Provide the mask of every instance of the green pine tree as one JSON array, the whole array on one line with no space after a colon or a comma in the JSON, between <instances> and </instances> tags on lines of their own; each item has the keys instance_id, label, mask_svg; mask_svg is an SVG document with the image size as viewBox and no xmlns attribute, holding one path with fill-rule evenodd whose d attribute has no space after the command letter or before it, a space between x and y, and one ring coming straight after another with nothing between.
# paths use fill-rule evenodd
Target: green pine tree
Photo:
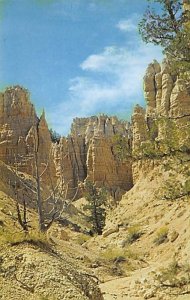
<instances>
[{"instance_id":1,"label":"green pine tree","mask_svg":"<svg viewBox=\"0 0 190 300\"><path fill-rule=\"evenodd\" d=\"M103 188L97 188L92 182L88 181L87 181L85 186L86 190L86 194L85 196L88 203L84 208L89 212L89 214L88 218L90 223L92 224L93 232L98 234L100 236L105 225L106 212L105 207L107 198L107 194L105 189Z\"/></svg>"},{"instance_id":2,"label":"green pine tree","mask_svg":"<svg viewBox=\"0 0 190 300\"><path fill-rule=\"evenodd\" d=\"M152 43L163 47L163 52L171 63L172 68L174 72L178 74L180 73L185 77L189 78L190 74L190 13L189 9L184 9L185 0L148 0L148 2L153 2L153 6L148 6L148 7L139 25L139 31L141 35L143 40L147 43ZM155 12L155 5L160 13Z\"/></svg>"},{"instance_id":3,"label":"green pine tree","mask_svg":"<svg viewBox=\"0 0 190 300\"><path fill-rule=\"evenodd\" d=\"M61 136L61 135L51 128L49 131L50 133L51 139L53 143L59 143Z\"/></svg>"}]
</instances>

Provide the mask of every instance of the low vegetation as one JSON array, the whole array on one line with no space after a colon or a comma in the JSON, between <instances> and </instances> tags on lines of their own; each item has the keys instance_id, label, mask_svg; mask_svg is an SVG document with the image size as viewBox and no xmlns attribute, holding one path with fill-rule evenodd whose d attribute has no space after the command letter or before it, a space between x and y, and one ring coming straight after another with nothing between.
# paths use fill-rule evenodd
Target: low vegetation
<instances>
[{"instance_id":1,"label":"low vegetation","mask_svg":"<svg viewBox=\"0 0 190 300\"><path fill-rule=\"evenodd\" d=\"M126 276L127 272L129 272L135 270L138 264L138 260L142 260L140 254L129 248L125 248L111 247L101 252L99 257L99 261L104 264L108 266L108 268L110 275L115 276Z\"/></svg>"},{"instance_id":2,"label":"low vegetation","mask_svg":"<svg viewBox=\"0 0 190 300\"><path fill-rule=\"evenodd\" d=\"M162 227L157 231L156 236L153 241L156 244L154 245L159 245L167 241L168 239L168 231L169 231L167 227L165 226L163 227Z\"/></svg>"},{"instance_id":3,"label":"low vegetation","mask_svg":"<svg viewBox=\"0 0 190 300\"><path fill-rule=\"evenodd\" d=\"M143 233L138 225L134 225L134 226L129 227L128 231L128 235L126 241L127 244L131 244L137 240L141 237Z\"/></svg>"},{"instance_id":4,"label":"low vegetation","mask_svg":"<svg viewBox=\"0 0 190 300\"><path fill-rule=\"evenodd\" d=\"M174 288L178 288L185 287L190 284L190 266L188 263L184 264L180 264L175 260L166 268L164 268L160 270L159 274L156 275L156 278L162 286L164 286Z\"/></svg>"},{"instance_id":5,"label":"low vegetation","mask_svg":"<svg viewBox=\"0 0 190 300\"><path fill-rule=\"evenodd\" d=\"M14 230L10 227L8 228L0 228L0 246L4 246L8 245L12 246L24 243L29 243L34 245L45 250L47 250L51 248L51 246L50 242L49 242L46 234L38 231L33 230L28 233L27 233L23 231Z\"/></svg>"},{"instance_id":6,"label":"low vegetation","mask_svg":"<svg viewBox=\"0 0 190 300\"><path fill-rule=\"evenodd\" d=\"M178 200L182 198L190 195L190 182L189 178L185 178L185 176L182 183L182 180L175 179L175 175L171 174L170 179L166 180L163 186L157 194L157 197L164 200Z\"/></svg>"},{"instance_id":7,"label":"low vegetation","mask_svg":"<svg viewBox=\"0 0 190 300\"><path fill-rule=\"evenodd\" d=\"M121 161L122 162L127 161L131 155L131 148L128 139L124 136L120 134L115 134L113 138L112 139L113 146L112 147L113 152L117 160Z\"/></svg>"},{"instance_id":8,"label":"low vegetation","mask_svg":"<svg viewBox=\"0 0 190 300\"><path fill-rule=\"evenodd\" d=\"M139 255L135 252L128 248L120 248L114 247L116 248L109 248L103 251L100 255L100 259L107 261L109 261L113 262L117 260L122 260L124 261L128 259L133 259L135 260L139 258Z\"/></svg>"},{"instance_id":9,"label":"low vegetation","mask_svg":"<svg viewBox=\"0 0 190 300\"><path fill-rule=\"evenodd\" d=\"M75 240L76 243L80 245L84 244L86 242L90 239L90 236L82 233L78 235L77 234L77 238Z\"/></svg>"},{"instance_id":10,"label":"low vegetation","mask_svg":"<svg viewBox=\"0 0 190 300\"><path fill-rule=\"evenodd\" d=\"M39 295L39 300L56 300L56 298L52 297L40 296Z\"/></svg>"}]
</instances>

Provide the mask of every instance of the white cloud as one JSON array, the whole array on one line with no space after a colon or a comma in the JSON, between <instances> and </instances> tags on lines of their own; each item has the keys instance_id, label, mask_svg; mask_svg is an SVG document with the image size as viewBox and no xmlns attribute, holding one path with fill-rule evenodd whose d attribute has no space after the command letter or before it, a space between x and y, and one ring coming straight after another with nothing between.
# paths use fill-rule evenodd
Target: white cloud
<instances>
[{"instance_id":1,"label":"white cloud","mask_svg":"<svg viewBox=\"0 0 190 300\"><path fill-rule=\"evenodd\" d=\"M127 19L129 20L121 20L117 25L117 26L121 31L132 32L130 31L135 31L137 28L136 24L133 23L131 19Z\"/></svg>"},{"instance_id":2,"label":"white cloud","mask_svg":"<svg viewBox=\"0 0 190 300\"><path fill-rule=\"evenodd\" d=\"M126 32L130 32L137 31L138 22L139 18L138 14L133 14L131 18L120 20L116 26L118 28L122 31Z\"/></svg>"},{"instance_id":3,"label":"white cloud","mask_svg":"<svg viewBox=\"0 0 190 300\"><path fill-rule=\"evenodd\" d=\"M127 50L128 49L115 47L111 47L106 47L102 53L94 55L90 55L81 65L81 68L84 70L96 71L101 72L105 72L114 73L118 71L118 68L124 68L125 66L125 61L122 59L127 58L128 53Z\"/></svg>"},{"instance_id":4,"label":"white cloud","mask_svg":"<svg viewBox=\"0 0 190 300\"><path fill-rule=\"evenodd\" d=\"M56 119L60 119L62 125L61 127L63 132L63 122L65 125L65 131L68 131L68 126L74 117L81 117L93 115L99 112L104 112L110 114L115 114L122 112L129 111L134 103L142 102L142 84L143 78L147 65L154 59L161 60L162 56L159 48L152 45L145 45L142 43L138 43L135 49L120 47L106 47L100 54L93 54L86 58L86 60L82 62L81 67L86 76L80 76L75 78L70 81L70 86L69 91L70 95L68 101L64 101L58 108L54 116ZM57 124L57 131L59 126L58 124Z\"/></svg>"},{"instance_id":5,"label":"white cloud","mask_svg":"<svg viewBox=\"0 0 190 300\"><path fill-rule=\"evenodd\" d=\"M84 97L90 91L93 95L97 95L98 90L97 102L101 99L112 98L116 97L115 101L119 103L120 99L122 98L129 102L133 101L135 97L141 93L142 87L142 82L144 73L147 66L155 57L160 60L162 56L160 49L154 46L150 45L146 45L139 43L136 48L130 50L126 48L122 47L106 47L102 53L94 55L90 55L81 65L81 68L86 71L91 71L95 74L102 73L106 75L110 79L113 81L110 84L109 79L107 83L96 82L96 79L89 79L88 83L80 78L80 87L74 84L74 88L75 92L81 91Z\"/></svg>"}]
</instances>

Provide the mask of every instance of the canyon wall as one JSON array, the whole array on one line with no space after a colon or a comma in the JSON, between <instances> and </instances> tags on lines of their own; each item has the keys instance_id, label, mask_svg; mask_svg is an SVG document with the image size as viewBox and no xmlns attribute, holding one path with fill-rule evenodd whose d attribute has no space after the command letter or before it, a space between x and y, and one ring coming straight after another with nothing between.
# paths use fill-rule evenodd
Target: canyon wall
<instances>
[{"instance_id":1,"label":"canyon wall","mask_svg":"<svg viewBox=\"0 0 190 300\"><path fill-rule=\"evenodd\" d=\"M124 192L130 189L139 177L159 163L159 160L166 156L175 154L177 152L186 153L190 152L190 91L188 83L171 74L169 67L165 61L160 65L156 60L148 66L144 79L144 92L146 104L146 108L136 106L130 122L121 121L114 117L110 117L106 115L94 116L87 118L74 118L68 137L62 137L59 142L52 143L44 111L39 119L30 101L28 91L18 86L7 88L4 93L0 93L0 159L7 164L15 166L21 171L34 175L35 165L34 166L35 151L37 150L40 173L47 165L47 169L42 179L47 183L58 181L59 187L64 193L65 199L75 199L83 195L85 182L89 180L95 183L97 187L104 186L110 191L114 198L118 198Z\"/></svg>"},{"instance_id":2,"label":"canyon wall","mask_svg":"<svg viewBox=\"0 0 190 300\"><path fill-rule=\"evenodd\" d=\"M133 180L136 181L140 169L144 170L149 169L148 163L153 166L158 163L157 160L168 155L174 155L178 153L190 153L190 95L189 82L180 79L176 76L171 74L169 67L165 61L161 65L156 61L155 61L148 66L144 79L144 91L146 103L146 109L137 106L132 117L133 139L133 156L136 160L133 164ZM143 159L144 159L146 166L143 165Z\"/></svg>"},{"instance_id":3,"label":"canyon wall","mask_svg":"<svg viewBox=\"0 0 190 300\"><path fill-rule=\"evenodd\" d=\"M5 92L0 94L0 160L14 167L18 170L29 174L35 176L35 154L37 157L40 174L46 169L41 179L48 184L55 180L59 182L59 187L64 193L64 197L67 199L79 197L83 193L84 182L88 180L92 181L98 186L106 186L115 197L119 197L120 193L132 188L131 139L131 129L129 123L120 121L115 117L110 117L103 115L98 117L82 118L78 118L74 119L69 137L62 137L59 143L52 143L44 111L38 119L33 105L30 101L29 94L27 90L19 86L15 86L6 89ZM124 143L125 149L120 149L120 143Z\"/></svg>"},{"instance_id":4,"label":"canyon wall","mask_svg":"<svg viewBox=\"0 0 190 300\"><path fill-rule=\"evenodd\" d=\"M133 186L132 180L131 143L131 129L128 122L121 122L115 117L109 117L105 115L98 116L100 117L80 118L74 119L71 129L70 135L66 138L61 138L60 143L54 146L55 159L57 168L57 177L61 176L66 192L66 198L77 197L81 194L83 187L83 183L88 180L94 182L98 186L104 186L108 188L113 196L117 198L119 196L120 192L128 190ZM125 149L120 149L122 141L125 143Z\"/></svg>"},{"instance_id":5,"label":"canyon wall","mask_svg":"<svg viewBox=\"0 0 190 300\"><path fill-rule=\"evenodd\" d=\"M35 153L36 151L39 169L40 174L47 165L47 172L44 173L42 180L47 181L50 173L55 177L55 169L53 159L51 152L51 139L44 112L42 114L40 118L37 117L34 106L30 101L28 91L20 86L16 86L5 89L5 92L0 94L0 160L18 169L18 171L22 171L35 176Z\"/></svg>"}]
</instances>

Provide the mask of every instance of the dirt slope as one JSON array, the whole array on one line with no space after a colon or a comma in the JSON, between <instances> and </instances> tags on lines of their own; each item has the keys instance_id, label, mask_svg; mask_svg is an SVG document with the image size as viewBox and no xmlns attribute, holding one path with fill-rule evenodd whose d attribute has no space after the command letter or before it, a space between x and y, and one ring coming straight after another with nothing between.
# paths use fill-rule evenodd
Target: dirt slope
<instances>
[{"instance_id":1,"label":"dirt slope","mask_svg":"<svg viewBox=\"0 0 190 300\"><path fill-rule=\"evenodd\" d=\"M9 183L9 179L14 178L12 172L3 162L0 166L0 261L0 299L5 300L29 300L53 300L72 299L85 300L90 299L95 300L99 300L103 299L97 284L97 280L91 271L87 268L87 264L80 257L85 251L79 244L68 241L68 234L66 230L72 235L72 230L63 228L60 224L54 224L46 236L38 233L37 228L37 213L31 208L27 208L27 216L31 227L29 235L25 235L18 223L15 200L9 196L14 194Z\"/></svg>"},{"instance_id":2,"label":"dirt slope","mask_svg":"<svg viewBox=\"0 0 190 300\"><path fill-rule=\"evenodd\" d=\"M143 168L139 171L138 178L133 188L123 196L122 200L108 213L107 223L103 236L91 237L64 227L59 224L55 224L48 233L48 239L33 235L31 240L26 242L20 232L16 216L14 200L7 196L9 192L9 186L6 177L11 175L4 164L1 176L1 187L6 193L0 192L0 224L1 228L0 243L0 293L1 299L47 299L51 300L58 299L94 299L101 300L101 294L97 287L97 278L105 300L119 299L134 300L148 299L183 300L190 299L189 288L190 269L189 265L190 257L190 239L189 226L190 214L189 205L190 199L188 189L186 188L190 165L187 157L182 160L177 158L167 159L160 162L151 163L152 167ZM36 227L36 213L30 208L29 215L33 227Z\"/></svg>"},{"instance_id":3,"label":"dirt slope","mask_svg":"<svg viewBox=\"0 0 190 300\"><path fill-rule=\"evenodd\" d=\"M190 233L189 229L190 215L189 205L190 201L189 193L183 189L188 179L189 161L181 162L177 159L172 158L158 163L150 170L142 170L138 180L133 188L123 196L121 201L116 208L112 210L109 214L105 231L105 237L98 237L87 242L89 248L93 247L96 252L104 256L108 264L112 265L112 273L105 275L103 279L105 282L100 285L102 290L105 294L104 299L151 299L190 299L189 288L189 282L190 270L189 266L190 258ZM114 233L107 234L109 231Z\"/></svg>"}]
</instances>

